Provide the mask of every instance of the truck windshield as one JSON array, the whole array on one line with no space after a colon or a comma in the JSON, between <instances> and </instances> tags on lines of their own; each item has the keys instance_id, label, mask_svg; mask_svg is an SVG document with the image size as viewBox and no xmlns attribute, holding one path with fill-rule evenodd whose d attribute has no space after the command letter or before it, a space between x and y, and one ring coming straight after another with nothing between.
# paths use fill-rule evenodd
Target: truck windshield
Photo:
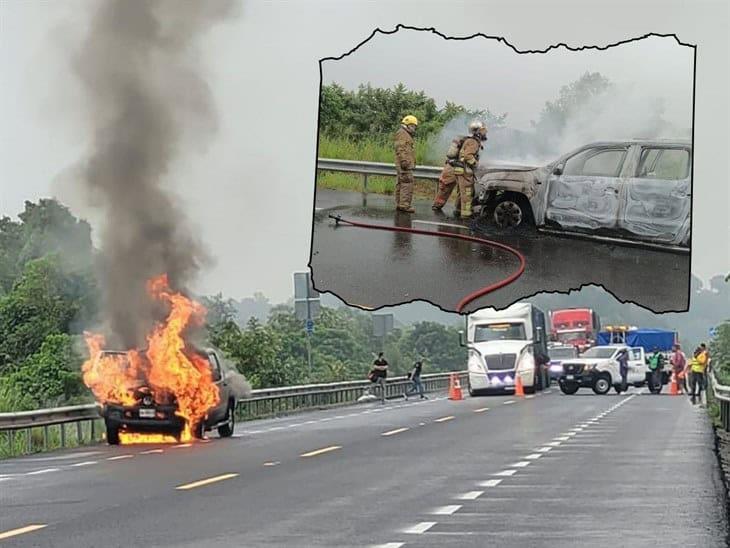
<instances>
[{"instance_id":1,"label":"truck windshield","mask_svg":"<svg viewBox=\"0 0 730 548\"><path fill-rule=\"evenodd\" d=\"M482 342L498 340L526 340L524 324L520 323L494 323L492 324L483 324L475 326L474 342Z\"/></svg>"},{"instance_id":2,"label":"truck windshield","mask_svg":"<svg viewBox=\"0 0 730 548\"><path fill-rule=\"evenodd\" d=\"M554 360L561 359L572 358L577 357L577 352L574 347L568 347L564 348L554 348L548 350L549 357Z\"/></svg>"},{"instance_id":3,"label":"truck windshield","mask_svg":"<svg viewBox=\"0 0 730 548\"><path fill-rule=\"evenodd\" d=\"M583 358L592 358L607 359L612 357L616 351L616 348L608 347L593 347L584 352L581 356Z\"/></svg>"}]
</instances>

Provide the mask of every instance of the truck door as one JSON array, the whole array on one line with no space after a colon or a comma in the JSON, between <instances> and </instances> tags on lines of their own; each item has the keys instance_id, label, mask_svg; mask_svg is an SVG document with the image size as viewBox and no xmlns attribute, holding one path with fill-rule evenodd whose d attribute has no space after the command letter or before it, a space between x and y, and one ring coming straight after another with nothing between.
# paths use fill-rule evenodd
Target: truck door
<instances>
[{"instance_id":1,"label":"truck door","mask_svg":"<svg viewBox=\"0 0 730 548\"><path fill-rule=\"evenodd\" d=\"M557 166L548 181L548 192L546 210L546 218L557 223L563 228L596 229L615 229L617 225L620 199L623 183L620 176L627 153L628 146L602 146L583 149L566 159L562 164Z\"/></svg>"},{"instance_id":2,"label":"truck door","mask_svg":"<svg viewBox=\"0 0 730 548\"><path fill-rule=\"evenodd\" d=\"M651 146L641 146L634 172L630 174L622 198L618 226L641 239L679 245L685 244L689 237L691 200L691 149L687 146Z\"/></svg>"},{"instance_id":3,"label":"truck door","mask_svg":"<svg viewBox=\"0 0 730 548\"><path fill-rule=\"evenodd\" d=\"M217 406L209 411L210 418L214 421L219 421L224 419L227 412L227 408L229 397L229 392L228 383L221 366L215 353L211 352L208 355L208 359L211 366L212 379L218 388L220 400Z\"/></svg>"},{"instance_id":4,"label":"truck door","mask_svg":"<svg viewBox=\"0 0 730 548\"><path fill-rule=\"evenodd\" d=\"M631 383L643 382L645 380L646 366L644 359L643 349L639 347L629 349L629 367L628 382Z\"/></svg>"}]
</instances>

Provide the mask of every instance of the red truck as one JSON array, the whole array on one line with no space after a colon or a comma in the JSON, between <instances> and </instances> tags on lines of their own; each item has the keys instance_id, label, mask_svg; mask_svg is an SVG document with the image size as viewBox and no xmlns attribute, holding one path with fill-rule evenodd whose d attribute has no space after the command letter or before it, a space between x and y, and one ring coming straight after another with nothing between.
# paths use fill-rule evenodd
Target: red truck
<instances>
[{"instance_id":1,"label":"red truck","mask_svg":"<svg viewBox=\"0 0 730 548\"><path fill-rule=\"evenodd\" d=\"M586 308L572 308L549 311L550 320L551 340L565 344L569 344L577 347L581 352L594 345L597 334L600 330L600 318L594 310Z\"/></svg>"}]
</instances>

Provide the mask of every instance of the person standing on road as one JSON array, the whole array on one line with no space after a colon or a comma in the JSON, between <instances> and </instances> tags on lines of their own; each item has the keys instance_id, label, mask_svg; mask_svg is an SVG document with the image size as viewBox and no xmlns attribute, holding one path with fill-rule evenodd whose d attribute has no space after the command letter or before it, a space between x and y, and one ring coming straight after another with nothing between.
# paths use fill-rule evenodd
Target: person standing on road
<instances>
[{"instance_id":1,"label":"person standing on road","mask_svg":"<svg viewBox=\"0 0 730 548\"><path fill-rule=\"evenodd\" d=\"M385 403L385 386L388 370L388 363L384 358L383 352L379 352L377 359L373 362L373 366L368 377L374 385L378 385L380 389L380 398L382 403Z\"/></svg>"},{"instance_id":2,"label":"person standing on road","mask_svg":"<svg viewBox=\"0 0 730 548\"><path fill-rule=\"evenodd\" d=\"M413 385L406 387L404 398L407 400L409 396L414 395L417 391L420 395L420 399L429 399L424 394L423 386L421 381L422 365L422 361L417 361L409 374L409 379Z\"/></svg>"},{"instance_id":3,"label":"person standing on road","mask_svg":"<svg viewBox=\"0 0 730 548\"><path fill-rule=\"evenodd\" d=\"M697 403L697 398L702 404L702 392L705 387L705 373L707 366L707 354L703 352L699 346L695 350L689 364L689 380L691 395L691 400L693 405Z\"/></svg>"},{"instance_id":4,"label":"person standing on road","mask_svg":"<svg viewBox=\"0 0 730 548\"><path fill-rule=\"evenodd\" d=\"M647 365L651 373L650 380L650 389L660 389L663 383L662 381L662 377L664 365L664 357L660 352L658 347L654 347L652 355L647 358Z\"/></svg>"},{"instance_id":5,"label":"person standing on road","mask_svg":"<svg viewBox=\"0 0 730 548\"><path fill-rule=\"evenodd\" d=\"M476 120L469 124L469 135L457 142L458 152L450 149L447 153L447 162L443 170L439 183L439 189L431 209L439 212L448 199L454 187L457 186L456 204L454 215L465 219L471 218L472 212L473 191L475 180L475 170L479 162L479 154L483 147L482 142L487 140L487 127L482 121ZM451 148L454 148L454 141Z\"/></svg>"},{"instance_id":6,"label":"person standing on road","mask_svg":"<svg viewBox=\"0 0 730 548\"><path fill-rule=\"evenodd\" d=\"M628 388L628 363L629 359L628 350L623 347L619 352L617 356L617 360L619 364L619 370L621 378L621 383L620 392L626 392Z\"/></svg>"},{"instance_id":7,"label":"person standing on road","mask_svg":"<svg viewBox=\"0 0 730 548\"><path fill-rule=\"evenodd\" d=\"M686 364L686 357L682 351L679 344L675 344L673 347L673 351L670 357L670 364L671 364L673 373L677 382L679 393L686 392L685 372Z\"/></svg>"},{"instance_id":8,"label":"person standing on road","mask_svg":"<svg viewBox=\"0 0 730 548\"><path fill-rule=\"evenodd\" d=\"M413 171L415 167L414 135L418 124L417 118L412 115L406 115L401 122L401 126L397 131L394 138L395 158L395 164L397 175L395 190L395 197L396 209L403 212L414 213L415 209L411 206L412 200L414 181Z\"/></svg>"}]
</instances>

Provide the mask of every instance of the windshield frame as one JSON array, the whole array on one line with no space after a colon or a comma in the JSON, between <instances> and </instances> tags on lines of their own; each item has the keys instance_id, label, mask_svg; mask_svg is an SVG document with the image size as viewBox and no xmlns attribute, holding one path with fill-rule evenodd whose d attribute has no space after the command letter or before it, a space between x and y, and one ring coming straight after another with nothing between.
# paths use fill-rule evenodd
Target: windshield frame
<instances>
[{"instance_id":1,"label":"windshield frame","mask_svg":"<svg viewBox=\"0 0 730 548\"><path fill-rule=\"evenodd\" d=\"M527 337L527 330L524 322L504 321L505 322L495 321L476 324L474 327L473 343L478 343L509 340L530 341ZM510 333L510 337L506 338L497 337L491 338L478 338L478 334L482 332L493 333L497 333L490 328L493 326L510 326L505 331ZM519 329L519 337L511 336L513 334L515 329Z\"/></svg>"}]
</instances>

